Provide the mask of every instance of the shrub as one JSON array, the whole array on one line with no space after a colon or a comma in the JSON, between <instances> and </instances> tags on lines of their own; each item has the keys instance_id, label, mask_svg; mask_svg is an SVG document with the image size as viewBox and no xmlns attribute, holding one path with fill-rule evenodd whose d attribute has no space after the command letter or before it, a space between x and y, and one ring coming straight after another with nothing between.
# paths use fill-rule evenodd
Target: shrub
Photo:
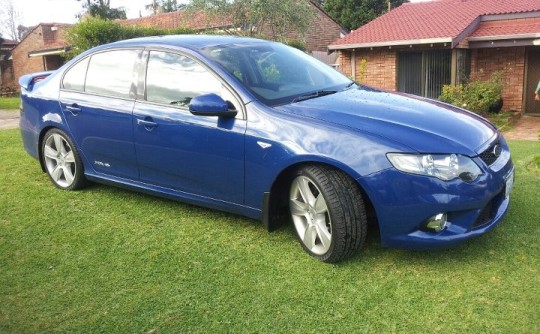
<instances>
[{"instance_id":1,"label":"shrub","mask_svg":"<svg viewBox=\"0 0 540 334\"><path fill-rule=\"evenodd\" d=\"M96 17L90 17L68 29L66 34L67 42L71 47L65 56L67 60L71 59L83 52L93 47L121 40L139 37L164 35L185 34L194 34L198 32L188 28L164 29L157 27L124 26L115 21L107 20ZM280 39L281 42L305 52L306 48L305 44L301 41L293 39ZM216 31L205 31L206 34L221 34L224 32ZM272 39L266 36L257 36L259 38ZM240 36L243 32L235 32Z\"/></svg>"},{"instance_id":2,"label":"shrub","mask_svg":"<svg viewBox=\"0 0 540 334\"><path fill-rule=\"evenodd\" d=\"M150 36L178 34L194 34L194 30L186 28L179 28L170 30L154 27L142 27L124 26L114 21L106 20L99 18L89 18L68 29L66 35L68 43L71 47L70 51L66 54L66 58L70 59L87 50L96 46L121 40L139 37Z\"/></svg>"},{"instance_id":3,"label":"shrub","mask_svg":"<svg viewBox=\"0 0 540 334\"><path fill-rule=\"evenodd\" d=\"M441 95L439 98L440 100L472 111L477 113L498 112L502 106L502 91L504 86L502 82L502 72L496 72L486 81L481 81L477 79L471 80L464 84L452 86L453 85L447 85L443 86L443 90Z\"/></svg>"},{"instance_id":4,"label":"shrub","mask_svg":"<svg viewBox=\"0 0 540 334\"><path fill-rule=\"evenodd\" d=\"M306 45L302 41L296 40L292 39L294 40L285 40L281 42L289 46L293 47L302 51L306 52Z\"/></svg>"}]
</instances>

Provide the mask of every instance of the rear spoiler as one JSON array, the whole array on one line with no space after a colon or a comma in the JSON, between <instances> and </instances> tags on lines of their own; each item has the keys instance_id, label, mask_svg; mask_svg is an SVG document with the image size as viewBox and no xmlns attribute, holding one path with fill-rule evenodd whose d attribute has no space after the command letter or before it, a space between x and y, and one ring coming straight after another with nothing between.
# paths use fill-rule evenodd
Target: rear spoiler
<instances>
[{"instance_id":1,"label":"rear spoiler","mask_svg":"<svg viewBox=\"0 0 540 334\"><path fill-rule=\"evenodd\" d=\"M19 79L19 84L24 90L28 91L32 91L34 84L38 82L43 80L53 73L53 71L49 71L45 72L41 72L33 73L21 76Z\"/></svg>"}]
</instances>

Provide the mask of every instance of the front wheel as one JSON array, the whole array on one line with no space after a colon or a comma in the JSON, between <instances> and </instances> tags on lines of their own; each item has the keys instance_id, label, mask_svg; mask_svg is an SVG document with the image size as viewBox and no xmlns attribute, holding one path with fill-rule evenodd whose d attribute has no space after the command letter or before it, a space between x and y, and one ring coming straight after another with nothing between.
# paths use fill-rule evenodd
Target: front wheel
<instances>
[{"instance_id":1,"label":"front wheel","mask_svg":"<svg viewBox=\"0 0 540 334\"><path fill-rule=\"evenodd\" d=\"M42 154L43 164L50 179L56 187L66 190L73 190L80 189L86 182L83 170L83 165L72 141L64 132L58 129L50 129L45 135L42 145Z\"/></svg>"},{"instance_id":2,"label":"front wheel","mask_svg":"<svg viewBox=\"0 0 540 334\"><path fill-rule=\"evenodd\" d=\"M299 240L304 249L313 256L324 262L337 262L355 253L364 244L367 231L367 222L364 204L360 190L351 178L342 172L325 166L308 166L298 170L291 184L289 201L290 213Z\"/></svg>"}]
</instances>

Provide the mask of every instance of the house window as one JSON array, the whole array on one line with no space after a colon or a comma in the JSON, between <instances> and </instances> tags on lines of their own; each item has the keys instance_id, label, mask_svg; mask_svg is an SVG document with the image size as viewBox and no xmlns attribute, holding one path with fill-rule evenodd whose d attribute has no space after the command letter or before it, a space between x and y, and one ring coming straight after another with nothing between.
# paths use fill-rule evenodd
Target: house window
<instances>
[{"instance_id":1,"label":"house window","mask_svg":"<svg viewBox=\"0 0 540 334\"><path fill-rule=\"evenodd\" d=\"M404 52L398 54L398 91L436 99L441 95L443 85L447 85L451 83L451 50L440 50L438 51Z\"/></svg>"}]
</instances>

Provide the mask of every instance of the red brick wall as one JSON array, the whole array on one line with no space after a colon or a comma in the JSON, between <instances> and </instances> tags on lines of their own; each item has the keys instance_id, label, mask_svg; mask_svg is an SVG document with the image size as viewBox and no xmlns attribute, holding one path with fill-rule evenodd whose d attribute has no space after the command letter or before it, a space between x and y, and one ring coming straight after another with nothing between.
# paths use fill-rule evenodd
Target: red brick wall
<instances>
[{"instance_id":1,"label":"red brick wall","mask_svg":"<svg viewBox=\"0 0 540 334\"><path fill-rule=\"evenodd\" d=\"M303 37L296 32L290 31L286 33L286 37L290 39L294 39L302 41L305 43L307 51L327 51L328 46L334 41L341 37L341 27L319 8L313 4L310 3L316 15L310 22L308 29Z\"/></svg>"},{"instance_id":2,"label":"red brick wall","mask_svg":"<svg viewBox=\"0 0 540 334\"><path fill-rule=\"evenodd\" d=\"M498 71L502 71L503 75L503 83L505 83L505 87L503 91L503 110L515 110L521 112L523 109L523 95L525 71L525 47L511 47L513 48L473 49L471 56L471 75L481 80L486 80L490 78L491 74Z\"/></svg>"},{"instance_id":3,"label":"red brick wall","mask_svg":"<svg viewBox=\"0 0 540 334\"><path fill-rule=\"evenodd\" d=\"M344 51L335 51L338 52L338 57L337 61L338 65L338 70L342 72L345 75L352 78L351 62L352 52L347 50L342 50Z\"/></svg>"},{"instance_id":4,"label":"red brick wall","mask_svg":"<svg viewBox=\"0 0 540 334\"><path fill-rule=\"evenodd\" d=\"M355 75L356 81L366 85L378 88L395 91L397 86L396 82L397 78L396 70L397 66L397 54L395 50L382 48L372 50L364 49L356 50L355 55L356 71ZM352 76L351 67L351 63L352 51L339 51L340 55L338 58L340 71L349 77ZM365 60L365 66L364 73L362 73L361 65L364 58Z\"/></svg>"}]
</instances>

